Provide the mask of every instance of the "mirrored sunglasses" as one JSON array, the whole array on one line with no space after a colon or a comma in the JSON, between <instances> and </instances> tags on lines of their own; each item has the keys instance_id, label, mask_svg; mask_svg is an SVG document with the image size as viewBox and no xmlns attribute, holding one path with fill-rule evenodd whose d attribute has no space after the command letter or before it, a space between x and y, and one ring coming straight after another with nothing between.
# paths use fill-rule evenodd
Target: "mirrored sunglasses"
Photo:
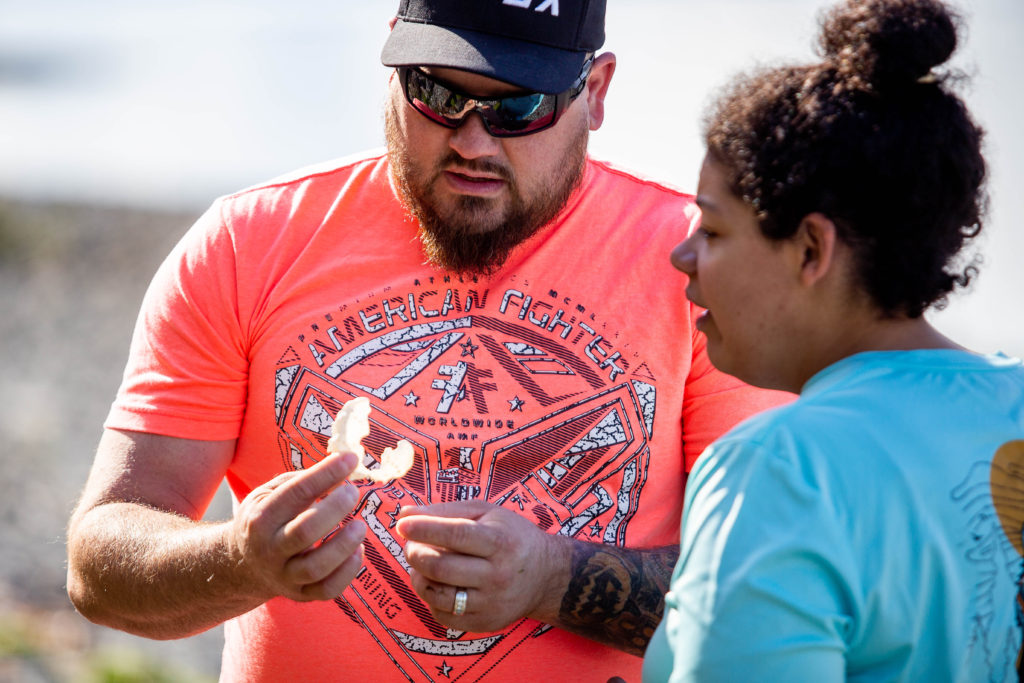
<instances>
[{"instance_id":1,"label":"mirrored sunglasses","mask_svg":"<svg viewBox=\"0 0 1024 683\"><path fill-rule=\"evenodd\" d=\"M593 62L592 58L588 58L576 80L570 88L560 94L526 93L496 98L482 98L460 92L432 77L415 67L398 67L397 71L404 94L409 104L428 119L448 128L458 128L473 111L481 115L486 131L494 137L513 137L531 134L553 126L568 107L584 89Z\"/></svg>"}]
</instances>

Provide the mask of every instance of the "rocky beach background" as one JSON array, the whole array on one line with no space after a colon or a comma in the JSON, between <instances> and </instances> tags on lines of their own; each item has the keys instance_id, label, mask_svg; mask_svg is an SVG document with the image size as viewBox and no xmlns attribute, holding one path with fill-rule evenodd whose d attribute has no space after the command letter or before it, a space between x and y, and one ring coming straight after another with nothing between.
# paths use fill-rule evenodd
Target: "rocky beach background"
<instances>
[{"instance_id":1,"label":"rocky beach background","mask_svg":"<svg viewBox=\"0 0 1024 683\"><path fill-rule=\"evenodd\" d=\"M74 612L65 593L66 554L63 527L86 478L104 417L119 383L134 320L144 289L158 263L198 214L67 203L36 203L0 198L0 334L3 368L0 378L0 443L4 443L0 498L0 682L160 682L217 680L221 642L220 628L183 641L152 642L90 624ZM222 491L208 516L229 514L227 493Z\"/></svg>"}]
</instances>

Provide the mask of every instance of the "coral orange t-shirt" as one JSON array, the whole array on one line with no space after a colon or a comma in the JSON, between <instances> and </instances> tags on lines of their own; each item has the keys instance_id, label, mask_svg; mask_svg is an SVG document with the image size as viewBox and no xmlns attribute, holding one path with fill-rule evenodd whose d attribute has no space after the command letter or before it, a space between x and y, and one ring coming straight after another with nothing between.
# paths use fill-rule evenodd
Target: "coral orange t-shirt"
<instances>
[{"instance_id":1,"label":"coral orange t-shirt","mask_svg":"<svg viewBox=\"0 0 1024 683\"><path fill-rule=\"evenodd\" d=\"M122 385L105 426L209 441L238 438L234 460L225 475L237 500L283 471L304 468L324 457L333 417L346 400L367 396L373 407L367 451L375 455L404 437L416 448L416 463L409 475L388 484L362 483L358 513L368 524L364 569L334 602L298 603L279 598L226 623L223 681L360 679L377 681L480 680L605 680L611 676L638 678L642 660L538 622L523 620L494 635L458 632L437 623L412 589L394 518L401 506L478 498L515 510L549 532L589 541L639 547L677 544L686 471L706 445L750 413L779 402L779 395L752 389L712 369L691 323L693 310L684 295L685 277L672 269L668 253L693 227L698 214L691 196L590 159L581 186L559 217L514 252L501 270L488 278L459 277L425 264L414 224L392 191L386 155L374 155L324 165L220 199L193 227L160 268L144 300Z\"/></svg>"}]
</instances>

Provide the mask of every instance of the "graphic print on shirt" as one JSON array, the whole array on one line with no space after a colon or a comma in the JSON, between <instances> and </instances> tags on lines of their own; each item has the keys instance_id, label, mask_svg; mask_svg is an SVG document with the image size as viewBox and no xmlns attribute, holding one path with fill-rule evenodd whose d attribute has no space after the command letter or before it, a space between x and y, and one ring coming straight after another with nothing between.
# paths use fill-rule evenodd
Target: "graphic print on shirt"
<instances>
[{"instance_id":1,"label":"graphic print on shirt","mask_svg":"<svg viewBox=\"0 0 1024 683\"><path fill-rule=\"evenodd\" d=\"M991 476L991 487L992 497L999 521L1007 540L1011 543L1019 558L1024 558L1024 439L1006 443L998 449L992 463ZM1016 610L1018 626L1024 627L1024 563L1018 562ZM1017 640L1016 667L1019 680L1024 673L1024 642Z\"/></svg>"},{"instance_id":2,"label":"graphic print on shirt","mask_svg":"<svg viewBox=\"0 0 1024 683\"><path fill-rule=\"evenodd\" d=\"M979 606L979 613L974 616L971 636L970 655L983 661L990 681L1005 681L1005 671L1016 670L1020 680L1024 650L1024 542L1024 440L1004 443L996 452L991 463L975 463L966 479L953 491L953 499L962 504L970 520L970 543L967 547L967 559L978 568L984 579L976 584L974 603ZM998 633L991 630L992 611L1006 609L1001 597L1009 592L1016 595L1016 627L1013 633Z\"/></svg>"},{"instance_id":3,"label":"graphic print on shirt","mask_svg":"<svg viewBox=\"0 0 1024 683\"><path fill-rule=\"evenodd\" d=\"M371 432L365 440L368 467L376 467L375 456L402 438L412 443L417 456L412 470L402 479L381 485L362 481L358 512L369 528L364 569L336 602L345 615L369 631L379 646L409 680L478 680L526 640L541 637L550 627L525 619L500 633L483 636L451 630L437 622L409 585L408 567L394 526L401 506L480 498L513 510L548 532L622 546L645 484L656 405L655 379L646 365L613 330L605 330L597 314L565 294L547 290L537 293L524 286L492 291L457 282L416 282L404 293L387 292L333 312L296 338L296 344L284 351L277 366L275 403L282 458L289 469L304 469L323 457L335 414L351 397L366 396L372 401Z\"/></svg>"}]
</instances>

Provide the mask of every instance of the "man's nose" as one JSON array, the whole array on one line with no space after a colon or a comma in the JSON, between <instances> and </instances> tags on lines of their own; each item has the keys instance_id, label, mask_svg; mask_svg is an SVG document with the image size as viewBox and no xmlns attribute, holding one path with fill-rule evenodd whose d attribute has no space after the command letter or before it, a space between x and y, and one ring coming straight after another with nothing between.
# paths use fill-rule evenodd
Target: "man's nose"
<instances>
[{"instance_id":1,"label":"man's nose","mask_svg":"<svg viewBox=\"0 0 1024 683\"><path fill-rule=\"evenodd\" d=\"M449 146L463 158L472 159L498 155L500 150L501 142L489 134L484 126L482 117L476 112L466 113L466 118L461 125L450 133Z\"/></svg>"}]
</instances>

